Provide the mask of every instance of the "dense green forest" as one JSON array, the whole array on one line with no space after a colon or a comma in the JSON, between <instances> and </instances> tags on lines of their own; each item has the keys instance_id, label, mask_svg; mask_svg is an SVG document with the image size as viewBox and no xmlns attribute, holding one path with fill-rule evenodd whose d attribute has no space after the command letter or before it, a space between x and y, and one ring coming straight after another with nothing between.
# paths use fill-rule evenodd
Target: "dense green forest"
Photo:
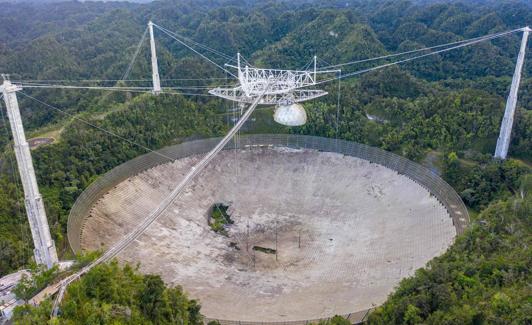
<instances>
[{"instance_id":1,"label":"dense green forest","mask_svg":"<svg viewBox=\"0 0 532 325\"><path fill-rule=\"evenodd\" d=\"M204 324L200 311L200 306L197 301L188 298L180 287L167 288L159 276L153 275L142 275L135 269L129 266L120 267L117 261L99 266L93 270L79 281L69 287L67 292L68 300L63 304L61 318L52 324L170 324L197 325ZM48 323L50 316L51 303L48 299L38 307L27 305L22 308L18 309L13 321L17 324L32 324L39 325Z\"/></svg>"},{"instance_id":2,"label":"dense green forest","mask_svg":"<svg viewBox=\"0 0 532 325\"><path fill-rule=\"evenodd\" d=\"M527 249L531 231L529 178L532 155L532 63L525 64L510 152L511 159L501 163L491 159L510 84L521 35L516 34L325 85L330 95L305 104L310 121L304 126L290 129L273 125L269 109L255 112L256 122L248 122L244 132L290 132L341 138L365 143L401 154L437 170L458 192L472 211L472 226L445 255L436 259L410 279L405 280L387 303L372 316L371 323L396 323L527 323L531 308L525 283L530 283L531 257ZM299 69L316 54L323 66L446 43L522 27L532 23L532 4L526 0L504 1L315 1L173 0L141 4L118 2L3 3L0 13L0 71L15 80L31 80L58 85L69 79L84 85L113 85L124 76L148 20L231 56L239 51L255 66ZM98 176L147 150L92 127L97 126L154 150L193 137L219 136L230 127L229 103L209 97L168 94L109 93L85 90L47 90L28 88L23 92L61 109L64 113L36 102L21 94L19 100L28 137L55 137L55 143L32 150L35 167L54 239L62 257L71 257L65 233L69 209L81 192ZM24 211L23 197L5 118L0 136L0 276L28 265L32 257L31 238ZM161 78L164 86L203 87L229 83L228 76L161 33L156 33ZM131 301L123 302L119 297L81 296L66 301L92 301L93 307L114 315L114 306L126 306L139 321L148 316ZM145 41L128 77L132 86L150 86L149 50ZM140 292L144 278L131 270L107 265L96 272L121 274L134 284L124 289ZM343 74L390 61L383 60L343 68ZM72 308L68 317L80 317L82 312ZM482 305L486 313L474 313L475 305ZM173 80L184 78L221 78L209 80ZM440 294L446 301L433 300ZM115 286L125 279L114 279ZM26 317L37 317L35 310ZM81 82L100 78L100 82ZM220 65L226 61L214 57Z\"/></svg>"}]
</instances>

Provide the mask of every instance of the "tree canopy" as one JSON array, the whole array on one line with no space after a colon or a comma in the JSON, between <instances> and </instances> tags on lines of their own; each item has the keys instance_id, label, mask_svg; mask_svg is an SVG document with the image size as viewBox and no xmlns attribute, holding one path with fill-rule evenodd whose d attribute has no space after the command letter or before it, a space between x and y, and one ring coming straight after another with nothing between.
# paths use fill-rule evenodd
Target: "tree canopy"
<instances>
[{"instance_id":1,"label":"tree canopy","mask_svg":"<svg viewBox=\"0 0 532 325\"><path fill-rule=\"evenodd\" d=\"M189 299L180 287L166 287L159 275L141 275L137 269L127 265L121 266L114 260L113 262L97 266L80 280L70 285L61 306L61 316L50 321L51 301L47 300L37 307L26 305L17 308L13 320L15 324L33 324L37 325L48 324L171 324L198 325L203 324L199 303L195 300Z\"/></svg>"}]
</instances>

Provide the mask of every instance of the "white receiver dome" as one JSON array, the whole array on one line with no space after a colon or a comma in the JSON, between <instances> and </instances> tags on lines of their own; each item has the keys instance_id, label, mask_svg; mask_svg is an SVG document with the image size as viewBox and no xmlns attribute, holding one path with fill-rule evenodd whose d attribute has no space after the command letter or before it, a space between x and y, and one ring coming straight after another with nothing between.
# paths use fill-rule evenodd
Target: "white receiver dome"
<instances>
[{"instance_id":1,"label":"white receiver dome","mask_svg":"<svg viewBox=\"0 0 532 325\"><path fill-rule=\"evenodd\" d=\"M288 126L300 126L305 124L307 120L307 116L304 108L301 104L293 103L286 105L280 105L276 107L274 114L274 121L280 124Z\"/></svg>"}]
</instances>

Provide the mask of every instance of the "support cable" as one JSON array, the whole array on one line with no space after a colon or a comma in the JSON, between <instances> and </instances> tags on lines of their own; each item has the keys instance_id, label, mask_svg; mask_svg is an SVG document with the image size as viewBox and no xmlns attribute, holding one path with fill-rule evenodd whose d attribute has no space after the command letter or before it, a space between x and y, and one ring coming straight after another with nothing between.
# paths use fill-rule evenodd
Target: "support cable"
<instances>
[{"instance_id":1,"label":"support cable","mask_svg":"<svg viewBox=\"0 0 532 325\"><path fill-rule=\"evenodd\" d=\"M324 63L326 67L327 66L331 66L332 65L328 62L319 57L317 57L317 58L320 63Z\"/></svg>"},{"instance_id":2,"label":"support cable","mask_svg":"<svg viewBox=\"0 0 532 325\"><path fill-rule=\"evenodd\" d=\"M61 85L47 84L43 84L21 83L20 86L24 88L36 88L59 89L75 89L98 90L118 91L137 92L145 92L150 90L150 87L119 87L111 86L107 87L101 86L83 86Z\"/></svg>"},{"instance_id":3,"label":"support cable","mask_svg":"<svg viewBox=\"0 0 532 325\"><path fill-rule=\"evenodd\" d=\"M337 101L336 120L336 145L338 145L339 131L339 116L340 112L341 92L341 70L338 72L339 76L338 81L338 85L337 92L338 92L337 97Z\"/></svg>"},{"instance_id":4,"label":"support cable","mask_svg":"<svg viewBox=\"0 0 532 325\"><path fill-rule=\"evenodd\" d=\"M151 87L111 87L89 86L74 86L42 84L18 84L23 88L33 88L56 89L75 89L82 90L80 89L89 90L116 91L121 92L151 93ZM161 92L174 95L193 96L213 97L214 95L202 93L178 92L172 92L171 90L175 89L179 89L179 87L164 87Z\"/></svg>"},{"instance_id":5,"label":"support cable","mask_svg":"<svg viewBox=\"0 0 532 325\"><path fill-rule=\"evenodd\" d=\"M312 63L313 63L314 59L312 58L306 63L308 64L304 65L301 69L298 70L303 71L304 71L308 68L309 68Z\"/></svg>"},{"instance_id":6,"label":"support cable","mask_svg":"<svg viewBox=\"0 0 532 325\"><path fill-rule=\"evenodd\" d=\"M144 43L145 40L148 33L148 28L146 28L137 46L132 59L129 64L126 70L121 79L117 81L121 81L127 78L129 75L133 66L133 65L137 58L143 43Z\"/></svg>"},{"instance_id":7,"label":"support cable","mask_svg":"<svg viewBox=\"0 0 532 325\"><path fill-rule=\"evenodd\" d=\"M174 159L157 151L151 149L143 145L122 136L116 133L96 125L90 122L75 115L65 111L59 108L44 102L23 92L24 91L19 91L19 93L49 108L53 109L62 113L72 118L92 127L101 131L107 134L120 139L133 145L153 153L170 161L173 161Z\"/></svg>"},{"instance_id":8,"label":"support cable","mask_svg":"<svg viewBox=\"0 0 532 325\"><path fill-rule=\"evenodd\" d=\"M108 82L126 81L127 82L151 82L153 79L129 79L125 80L121 79L22 79L16 80L12 79L11 81L14 83L31 83L54 82L78 82L82 83L85 82L89 83ZM211 78L184 78L162 79L159 80L163 81L203 81L222 80L226 80L226 78L218 77Z\"/></svg>"},{"instance_id":9,"label":"support cable","mask_svg":"<svg viewBox=\"0 0 532 325\"><path fill-rule=\"evenodd\" d=\"M251 68L255 68L254 67L244 56L240 55L240 58L244 64L245 65L246 65ZM235 60L233 59L233 61L237 61Z\"/></svg>"},{"instance_id":10,"label":"support cable","mask_svg":"<svg viewBox=\"0 0 532 325\"><path fill-rule=\"evenodd\" d=\"M317 59L329 65L321 67L320 70L373 61L410 54L426 51L448 46L466 43L477 43L477 41L482 41L496 38L513 33L519 32L524 30L524 28L520 28L504 32L492 34L470 39L452 42L424 48L376 57L332 65L320 58ZM58 79L46 79L40 80L22 79L20 80L14 80L14 82L22 83L29 82L106 82L121 81L121 79L80 79L76 80ZM222 80L227 78L217 77L219 78L188 78L160 79L164 81L199 81ZM191 42L195 43L199 46L203 47L214 53L218 52L217 54L231 61L235 61L235 59L215 50L190 40ZM167 34L179 35L170 31L163 27L153 24L158 28ZM152 79L133 79L131 80L123 80L130 82L139 82L144 81L148 82ZM242 60L250 65L246 60L242 56ZM200 54L203 57L211 62L211 60ZM440 52L430 52L429 54L434 54ZM179 42L183 44L182 41L175 39ZM229 72L234 78L236 76ZM190 48L188 45L184 44L186 46ZM194 51L199 54L195 49ZM216 65L221 68L217 63Z\"/></svg>"},{"instance_id":11,"label":"support cable","mask_svg":"<svg viewBox=\"0 0 532 325\"><path fill-rule=\"evenodd\" d=\"M166 90L163 88L161 92L161 93L166 94L175 95L188 96L207 97L219 97L211 94L193 93L174 92Z\"/></svg>"},{"instance_id":12,"label":"support cable","mask_svg":"<svg viewBox=\"0 0 532 325\"><path fill-rule=\"evenodd\" d=\"M181 44L200 56L214 65L220 69L226 72L232 76L236 78L236 75L227 70L223 67L210 59L192 47L177 38L163 28L155 24L154 25L154 26Z\"/></svg>"},{"instance_id":13,"label":"support cable","mask_svg":"<svg viewBox=\"0 0 532 325\"><path fill-rule=\"evenodd\" d=\"M501 34L495 36L491 36L488 38L477 39L469 42L460 44L455 46L432 52L408 58L404 59L381 65L374 67L353 72L341 75L341 76L320 81L315 84L316 85L322 84L342 78L342 79L358 75L377 70L391 66L408 62L418 59L445 52L479 43L485 41L494 39L515 32L520 31L523 29L519 29ZM302 89L309 86L303 86Z\"/></svg>"},{"instance_id":14,"label":"support cable","mask_svg":"<svg viewBox=\"0 0 532 325\"><path fill-rule=\"evenodd\" d=\"M174 32L156 24L152 24L156 27L163 31L163 32L171 34L177 38L179 38L190 43L191 43L196 46L211 52L227 60L235 62L237 60L232 57L224 53L209 47L206 45L197 42L189 38L187 38Z\"/></svg>"},{"instance_id":15,"label":"support cable","mask_svg":"<svg viewBox=\"0 0 532 325\"><path fill-rule=\"evenodd\" d=\"M146 28L137 46L133 56L126 70L121 79L115 82L114 84L115 88L119 83L120 82L127 78L140 51L140 49L144 41L149 30L150 29ZM112 93L108 92L102 96L102 100L103 100L107 99L110 95Z\"/></svg>"},{"instance_id":16,"label":"support cable","mask_svg":"<svg viewBox=\"0 0 532 325\"><path fill-rule=\"evenodd\" d=\"M481 41L483 40L496 38L513 33L515 33L523 30L523 28L518 28L520 29L516 29L504 32L491 34L469 39L447 43L429 47L392 54L376 57L365 59L348 62L339 64L326 66L320 69L327 69L345 66L355 64L373 61L378 60L410 54L425 51L431 50L443 47L476 41Z\"/></svg>"},{"instance_id":17,"label":"support cable","mask_svg":"<svg viewBox=\"0 0 532 325\"><path fill-rule=\"evenodd\" d=\"M16 199L16 208L18 212L20 219L20 226L21 240L23 244L23 255L24 263L28 261L27 249L29 241L25 230L26 219L24 217L24 213L21 206ZM15 164L11 155L7 154L9 162L11 172L15 186L15 194L17 197L17 199L24 198L24 193L21 189L20 179L17 176L15 168ZM8 130L4 112L2 107L0 104L0 112L6 136L7 142L10 143L11 141L10 134ZM3 94L0 94L0 100L4 99L3 98Z\"/></svg>"},{"instance_id":18,"label":"support cable","mask_svg":"<svg viewBox=\"0 0 532 325\"><path fill-rule=\"evenodd\" d=\"M127 91L129 90L133 91L137 90L149 90L153 87L143 86L138 86L134 87L126 86L89 86L67 85L56 84L36 83L19 83L20 87L35 88L47 88L45 87L54 88L63 88L84 89L107 90L123 90ZM201 90L206 89L211 89L214 87L223 87L232 86L235 84L220 84L222 85L198 86L175 86L163 87L166 89L176 89L193 90L197 89Z\"/></svg>"}]
</instances>

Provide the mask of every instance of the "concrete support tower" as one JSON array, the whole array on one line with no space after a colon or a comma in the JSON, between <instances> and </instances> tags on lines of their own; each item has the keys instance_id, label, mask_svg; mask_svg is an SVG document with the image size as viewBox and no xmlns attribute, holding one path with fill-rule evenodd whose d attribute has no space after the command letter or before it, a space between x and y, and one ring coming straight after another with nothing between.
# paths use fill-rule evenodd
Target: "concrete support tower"
<instances>
[{"instance_id":1,"label":"concrete support tower","mask_svg":"<svg viewBox=\"0 0 532 325\"><path fill-rule=\"evenodd\" d=\"M43 202L38 187L28 143L27 143L20 114L16 91L22 90L4 77L3 85L0 86L0 91L2 91L12 132L14 141L14 149L25 196L25 205L34 244L34 254L36 263L45 265L47 268L51 268L54 264L58 263L58 259L54 242L51 237Z\"/></svg>"},{"instance_id":2,"label":"concrete support tower","mask_svg":"<svg viewBox=\"0 0 532 325\"><path fill-rule=\"evenodd\" d=\"M150 38L151 57L152 71L153 89L153 93L157 95L161 92L160 79L159 75L157 58L156 51L155 42L154 38L153 25L152 21L149 21L148 25Z\"/></svg>"},{"instance_id":3,"label":"concrete support tower","mask_svg":"<svg viewBox=\"0 0 532 325\"><path fill-rule=\"evenodd\" d=\"M523 35L520 50L518 57L509 95L507 101L504 116L501 124L500 133L498 138L494 157L500 159L506 159L509 147L517 101L518 92L521 76L522 68L523 68L529 33L531 30L528 26L523 29Z\"/></svg>"}]
</instances>

